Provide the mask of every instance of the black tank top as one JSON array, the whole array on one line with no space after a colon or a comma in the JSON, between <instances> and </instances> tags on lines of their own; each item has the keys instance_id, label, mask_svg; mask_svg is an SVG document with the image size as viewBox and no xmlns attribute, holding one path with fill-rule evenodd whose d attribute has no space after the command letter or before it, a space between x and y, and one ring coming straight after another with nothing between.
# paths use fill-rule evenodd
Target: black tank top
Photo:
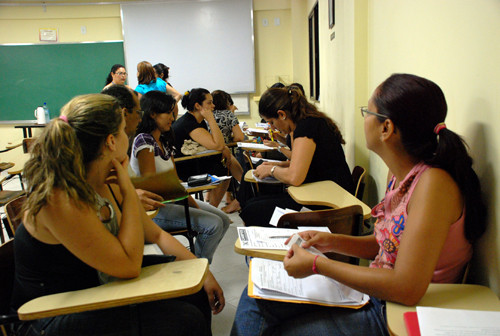
<instances>
[{"instance_id":1,"label":"black tank top","mask_svg":"<svg viewBox=\"0 0 500 336\"><path fill-rule=\"evenodd\" d=\"M14 242L15 262L15 274L13 294L11 304L12 309L16 310L23 304L28 301L41 296L63 292L83 289L98 286L99 284L97 271L86 264L76 257L61 244L52 245L43 243L31 236L22 223L16 231Z\"/></svg>"}]
</instances>

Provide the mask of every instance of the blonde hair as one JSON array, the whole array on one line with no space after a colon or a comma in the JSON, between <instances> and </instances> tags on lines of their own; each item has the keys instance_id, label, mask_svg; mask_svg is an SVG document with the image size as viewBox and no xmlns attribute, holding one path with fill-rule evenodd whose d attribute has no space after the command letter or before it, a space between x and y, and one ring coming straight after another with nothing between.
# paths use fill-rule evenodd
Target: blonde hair
<instances>
[{"instance_id":1,"label":"blonde hair","mask_svg":"<svg viewBox=\"0 0 500 336\"><path fill-rule=\"evenodd\" d=\"M61 114L65 118L56 118L49 123L32 147L31 156L24 167L24 175L28 185L28 198L24 206L28 219L35 224L35 217L45 204L55 188L63 190L77 204L81 202L91 205L95 204L95 192L85 179L89 163L95 160L102 152L102 147L108 135L118 133L122 118L122 112L117 100L110 96L102 94L90 94L75 97L61 109Z\"/></svg>"}]
</instances>

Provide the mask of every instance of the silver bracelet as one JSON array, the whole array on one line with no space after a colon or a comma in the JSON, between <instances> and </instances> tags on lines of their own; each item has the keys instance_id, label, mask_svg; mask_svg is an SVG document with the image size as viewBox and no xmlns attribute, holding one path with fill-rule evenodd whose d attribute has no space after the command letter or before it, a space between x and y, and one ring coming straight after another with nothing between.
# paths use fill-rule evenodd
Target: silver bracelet
<instances>
[{"instance_id":1,"label":"silver bracelet","mask_svg":"<svg viewBox=\"0 0 500 336\"><path fill-rule=\"evenodd\" d=\"M274 172L277 166L276 165L272 167L270 172L272 177L274 177Z\"/></svg>"}]
</instances>

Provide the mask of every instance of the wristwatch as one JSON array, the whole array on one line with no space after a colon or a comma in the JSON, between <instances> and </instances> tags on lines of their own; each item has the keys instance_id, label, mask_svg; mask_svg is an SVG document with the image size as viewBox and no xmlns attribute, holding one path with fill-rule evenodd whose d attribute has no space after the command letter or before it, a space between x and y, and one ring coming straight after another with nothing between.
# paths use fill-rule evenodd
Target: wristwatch
<instances>
[{"instance_id":1,"label":"wristwatch","mask_svg":"<svg viewBox=\"0 0 500 336\"><path fill-rule=\"evenodd\" d=\"M270 172L272 177L274 177L274 172L277 166L274 166L272 167Z\"/></svg>"}]
</instances>

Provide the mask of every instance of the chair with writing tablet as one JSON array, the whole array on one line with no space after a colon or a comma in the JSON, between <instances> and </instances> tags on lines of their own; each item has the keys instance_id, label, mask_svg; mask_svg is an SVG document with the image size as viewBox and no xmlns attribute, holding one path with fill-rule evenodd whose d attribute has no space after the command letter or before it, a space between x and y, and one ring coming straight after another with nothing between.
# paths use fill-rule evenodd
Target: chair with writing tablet
<instances>
[{"instance_id":1,"label":"chair with writing tablet","mask_svg":"<svg viewBox=\"0 0 500 336\"><path fill-rule=\"evenodd\" d=\"M359 166L355 166L352 172L352 176L355 188L355 191L354 196L360 200L362 200L363 197L365 184L364 179L366 174L366 170L363 167Z\"/></svg>"},{"instance_id":2,"label":"chair with writing tablet","mask_svg":"<svg viewBox=\"0 0 500 336\"><path fill-rule=\"evenodd\" d=\"M188 198L189 194L181 184L175 170L172 169L167 171L149 176L137 177L132 177L131 179L136 189L143 189L157 194L162 196L164 200L164 203L173 203L182 200L184 205L186 220L186 229L165 230L172 235L183 235L188 239L190 251L194 254L195 252L194 239L197 234L194 230L192 230L190 219Z\"/></svg>"},{"instance_id":3,"label":"chair with writing tablet","mask_svg":"<svg viewBox=\"0 0 500 336\"><path fill-rule=\"evenodd\" d=\"M361 206L356 205L334 209L300 212L289 213L282 215L278 222L277 226L283 228L296 228L300 226L327 226L332 233L351 235L355 236L358 235L363 218L363 212ZM355 258L339 254L327 252L329 253L325 253L329 258L354 264L358 263L357 257Z\"/></svg>"},{"instance_id":4,"label":"chair with writing tablet","mask_svg":"<svg viewBox=\"0 0 500 336\"><path fill-rule=\"evenodd\" d=\"M23 320L32 320L62 315L122 306L172 298L194 294L201 289L208 270L208 261L204 259L193 259L159 264L142 268L140 275L136 278L127 280L119 280L95 287L74 291L60 293L39 297L27 302L19 308L17 314L9 312L10 302L12 294L15 269L14 260L13 238L0 246L0 334L6 336L11 334L9 328Z\"/></svg>"}]
</instances>

